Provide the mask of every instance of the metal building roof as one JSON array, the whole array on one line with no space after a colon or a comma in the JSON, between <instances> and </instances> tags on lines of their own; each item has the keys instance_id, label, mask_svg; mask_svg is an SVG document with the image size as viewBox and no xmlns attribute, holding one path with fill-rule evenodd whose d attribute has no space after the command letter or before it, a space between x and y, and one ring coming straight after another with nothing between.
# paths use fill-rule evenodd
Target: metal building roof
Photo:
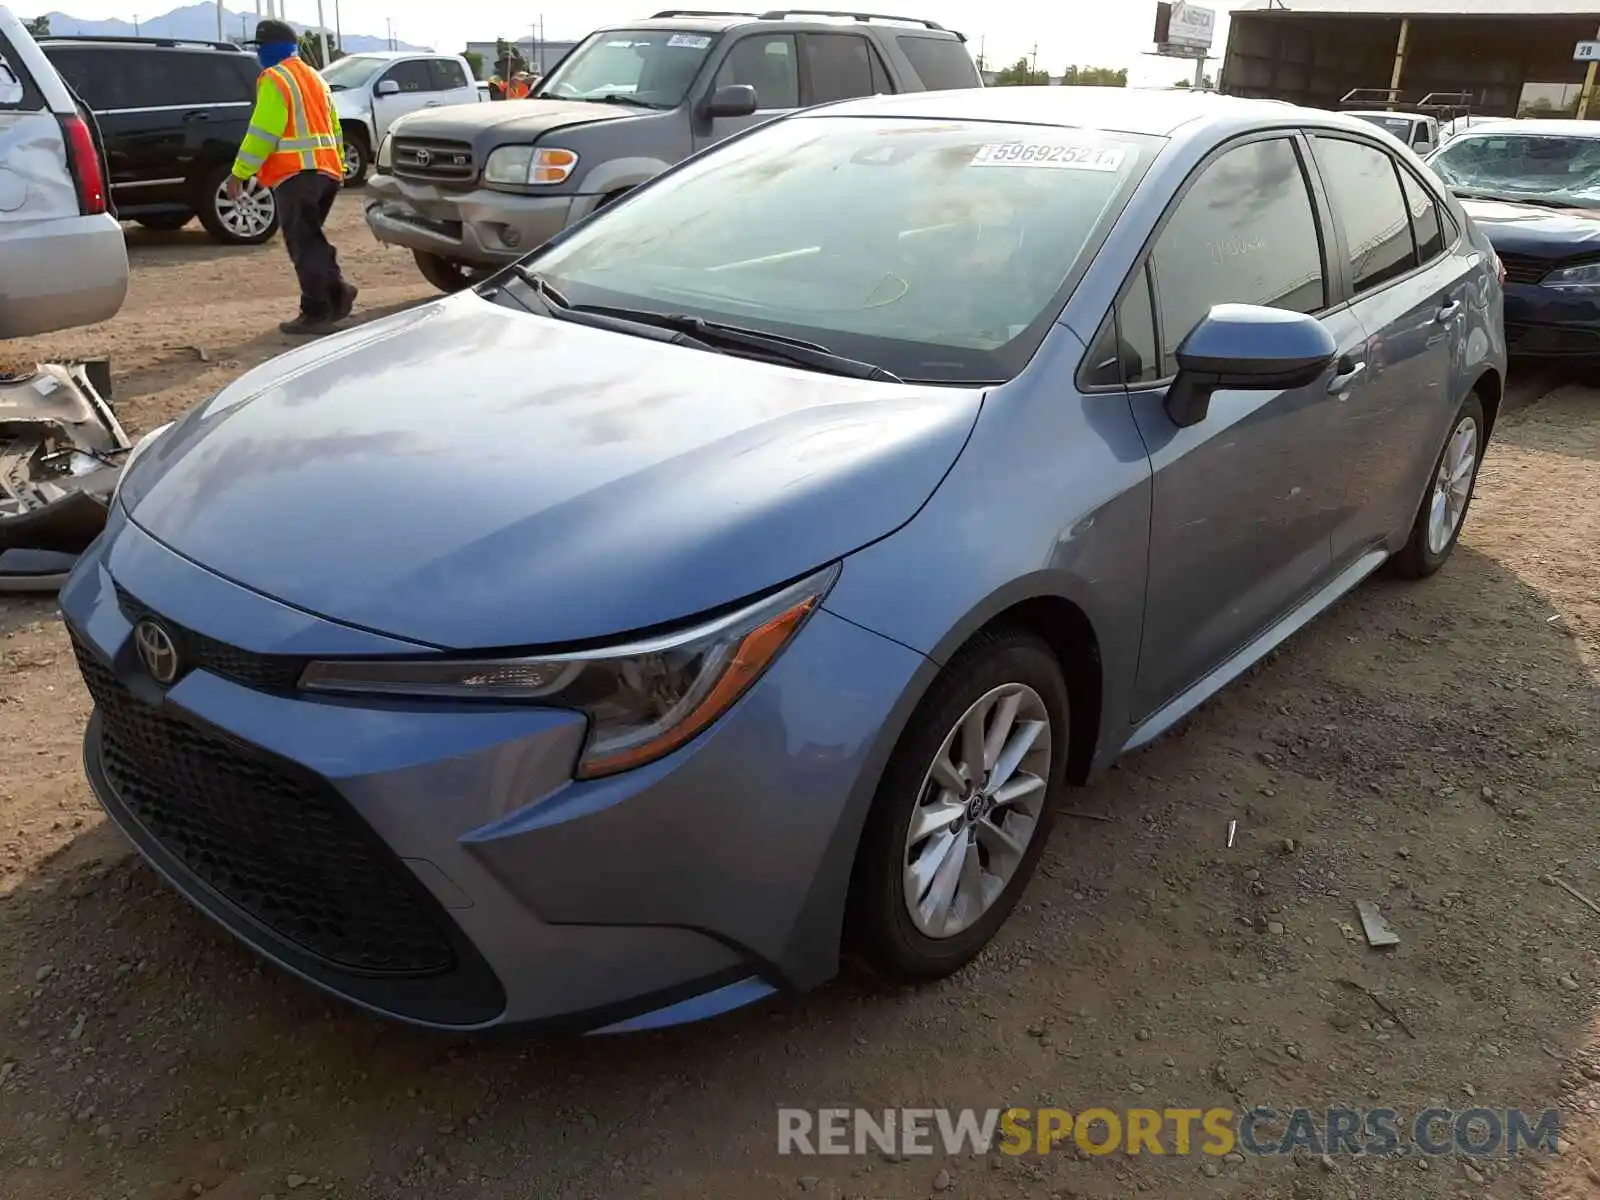
<instances>
[{"instance_id":1,"label":"metal building roof","mask_svg":"<svg viewBox=\"0 0 1600 1200\"><path fill-rule=\"evenodd\" d=\"M1342 15L1372 17L1593 17L1600 23L1600 0L1236 0L1231 12L1236 14L1261 13L1271 10L1290 14L1313 15Z\"/></svg>"}]
</instances>

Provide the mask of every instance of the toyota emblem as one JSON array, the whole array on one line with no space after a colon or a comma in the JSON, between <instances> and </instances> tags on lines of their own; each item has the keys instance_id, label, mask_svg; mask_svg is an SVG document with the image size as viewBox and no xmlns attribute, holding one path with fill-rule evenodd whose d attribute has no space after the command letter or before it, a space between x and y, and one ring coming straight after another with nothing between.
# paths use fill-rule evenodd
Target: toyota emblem
<instances>
[{"instance_id":1,"label":"toyota emblem","mask_svg":"<svg viewBox=\"0 0 1600 1200\"><path fill-rule=\"evenodd\" d=\"M414 153L414 157L417 164L421 166L427 166L431 161L431 152L426 149L418 148Z\"/></svg>"},{"instance_id":2,"label":"toyota emblem","mask_svg":"<svg viewBox=\"0 0 1600 1200\"><path fill-rule=\"evenodd\" d=\"M180 668L179 656L171 635L162 626L151 620L141 620L135 628L134 639L137 655L149 674L158 684L169 685L177 678Z\"/></svg>"}]
</instances>

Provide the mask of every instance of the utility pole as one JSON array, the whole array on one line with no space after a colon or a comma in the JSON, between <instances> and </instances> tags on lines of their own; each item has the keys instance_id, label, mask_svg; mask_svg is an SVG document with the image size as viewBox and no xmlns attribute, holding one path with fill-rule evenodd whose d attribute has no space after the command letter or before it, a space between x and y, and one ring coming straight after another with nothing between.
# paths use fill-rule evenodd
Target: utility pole
<instances>
[{"instance_id":1,"label":"utility pole","mask_svg":"<svg viewBox=\"0 0 1600 1200\"><path fill-rule=\"evenodd\" d=\"M320 63L316 64L320 67L327 67L332 60L329 52L328 33L324 18L323 0L317 0L317 21Z\"/></svg>"},{"instance_id":2,"label":"utility pole","mask_svg":"<svg viewBox=\"0 0 1600 1200\"><path fill-rule=\"evenodd\" d=\"M342 55L342 29L339 0L334 0L335 28L335 42Z\"/></svg>"},{"instance_id":3,"label":"utility pole","mask_svg":"<svg viewBox=\"0 0 1600 1200\"><path fill-rule=\"evenodd\" d=\"M981 74L986 68L986 35L980 35L980 46L977 58L977 68Z\"/></svg>"},{"instance_id":4,"label":"utility pole","mask_svg":"<svg viewBox=\"0 0 1600 1200\"><path fill-rule=\"evenodd\" d=\"M225 40L225 20L223 0L216 0L215 6L216 10L217 42L221 42Z\"/></svg>"},{"instance_id":5,"label":"utility pole","mask_svg":"<svg viewBox=\"0 0 1600 1200\"><path fill-rule=\"evenodd\" d=\"M392 51L395 49L392 18L386 18L387 30L387 41L388 49Z\"/></svg>"},{"instance_id":6,"label":"utility pole","mask_svg":"<svg viewBox=\"0 0 1600 1200\"><path fill-rule=\"evenodd\" d=\"M1030 71L1036 71L1037 67L1037 44L1035 44L1030 54Z\"/></svg>"}]
</instances>

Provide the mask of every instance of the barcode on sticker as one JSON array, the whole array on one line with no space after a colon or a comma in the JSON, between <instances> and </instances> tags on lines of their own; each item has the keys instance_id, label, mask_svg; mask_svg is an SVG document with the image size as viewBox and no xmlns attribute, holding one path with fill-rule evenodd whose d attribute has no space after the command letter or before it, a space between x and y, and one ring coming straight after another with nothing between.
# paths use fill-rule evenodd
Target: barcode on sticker
<instances>
[{"instance_id":1,"label":"barcode on sticker","mask_svg":"<svg viewBox=\"0 0 1600 1200\"><path fill-rule=\"evenodd\" d=\"M712 41L711 36L691 34L676 34L671 36L668 42L668 47L677 48L704 49L708 47Z\"/></svg>"},{"instance_id":2,"label":"barcode on sticker","mask_svg":"<svg viewBox=\"0 0 1600 1200\"><path fill-rule=\"evenodd\" d=\"M1013 142L980 145L969 165L976 167L1030 167L1115 172L1121 169L1126 153L1125 147Z\"/></svg>"}]
</instances>

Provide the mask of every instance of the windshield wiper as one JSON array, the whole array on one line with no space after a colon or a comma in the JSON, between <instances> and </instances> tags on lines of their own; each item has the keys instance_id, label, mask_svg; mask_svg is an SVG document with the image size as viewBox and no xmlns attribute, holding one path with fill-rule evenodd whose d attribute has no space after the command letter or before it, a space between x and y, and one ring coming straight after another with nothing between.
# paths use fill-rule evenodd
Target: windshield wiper
<instances>
[{"instance_id":1,"label":"windshield wiper","mask_svg":"<svg viewBox=\"0 0 1600 1200\"><path fill-rule=\"evenodd\" d=\"M626 94L617 94L613 93L591 99L587 102L616 104L651 109L659 109L663 106Z\"/></svg>"},{"instance_id":2,"label":"windshield wiper","mask_svg":"<svg viewBox=\"0 0 1600 1200\"><path fill-rule=\"evenodd\" d=\"M519 262L515 262L510 265L510 270L533 290L538 297L551 309L568 310L572 308L571 302L542 275L525 267Z\"/></svg>"},{"instance_id":3,"label":"windshield wiper","mask_svg":"<svg viewBox=\"0 0 1600 1200\"><path fill-rule=\"evenodd\" d=\"M714 347L751 350L796 366L846 377L896 383L904 382L900 377L877 365L837 354L820 344L744 327L714 322L692 316L604 306L578 305L572 311L606 316L675 331Z\"/></svg>"},{"instance_id":4,"label":"windshield wiper","mask_svg":"<svg viewBox=\"0 0 1600 1200\"><path fill-rule=\"evenodd\" d=\"M1485 190L1453 188L1451 192L1459 198L1485 200L1552 208L1566 208L1581 207L1572 202L1553 199L1549 197L1499 193Z\"/></svg>"}]
</instances>

